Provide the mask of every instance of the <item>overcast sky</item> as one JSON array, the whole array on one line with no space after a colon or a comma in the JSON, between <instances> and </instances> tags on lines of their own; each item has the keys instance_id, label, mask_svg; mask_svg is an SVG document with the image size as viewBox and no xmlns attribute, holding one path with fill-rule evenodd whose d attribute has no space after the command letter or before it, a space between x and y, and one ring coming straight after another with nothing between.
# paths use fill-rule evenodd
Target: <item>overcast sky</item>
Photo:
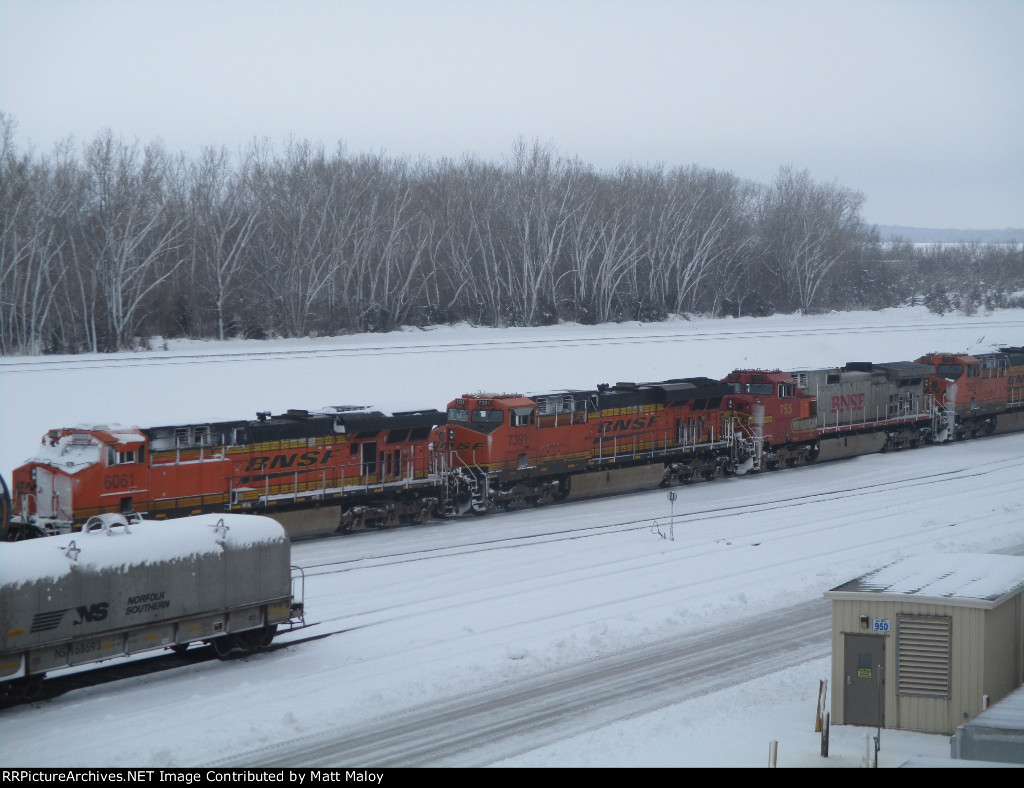
<instances>
[{"instance_id":1,"label":"overcast sky","mask_svg":"<svg viewBox=\"0 0 1024 788\"><path fill-rule=\"evenodd\" d=\"M377 151L411 158L474 155L496 161L508 155L517 137L553 144L559 152L608 170L622 163L708 166L765 183L785 164L865 193L864 218L871 223L964 228L1024 227L1024 0L715 0L175 0L0 0L0 109L18 121L16 143L46 152L61 137L87 141L107 127L128 142L161 140L169 149L193 154L209 144L237 150L263 136L280 145L289 136L323 142L329 151L342 141L350 152Z\"/></svg>"}]
</instances>

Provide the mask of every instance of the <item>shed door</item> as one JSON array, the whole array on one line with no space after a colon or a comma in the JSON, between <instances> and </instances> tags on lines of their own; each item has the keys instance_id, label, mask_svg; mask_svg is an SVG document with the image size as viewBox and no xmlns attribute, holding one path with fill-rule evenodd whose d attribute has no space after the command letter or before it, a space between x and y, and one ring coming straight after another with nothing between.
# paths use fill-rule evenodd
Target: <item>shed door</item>
<instances>
[{"instance_id":1,"label":"shed door","mask_svg":"<svg viewBox=\"0 0 1024 788\"><path fill-rule=\"evenodd\" d=\"M846 634L844 657L844 724L857 725L884 726L884 678L883 673L885 636Z\"/></svg>"}]
</instances>

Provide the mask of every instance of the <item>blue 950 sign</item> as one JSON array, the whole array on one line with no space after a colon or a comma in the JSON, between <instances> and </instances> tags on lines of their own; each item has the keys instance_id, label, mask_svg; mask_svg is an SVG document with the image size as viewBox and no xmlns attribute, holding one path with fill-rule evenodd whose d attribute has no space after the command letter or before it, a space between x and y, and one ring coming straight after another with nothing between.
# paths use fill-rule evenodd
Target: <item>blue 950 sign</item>
<instances>
[{"instance_id":1,"label":"blue 950 sign","mask_svg":"<svg viewBox=\"0 0 1024 788\"><path fill-rule=\"evenodd\" d=\"M890 631L890 619L873 619L873 631L878 632L884 632L886 633Z\"/></svg>"}]
</instances>

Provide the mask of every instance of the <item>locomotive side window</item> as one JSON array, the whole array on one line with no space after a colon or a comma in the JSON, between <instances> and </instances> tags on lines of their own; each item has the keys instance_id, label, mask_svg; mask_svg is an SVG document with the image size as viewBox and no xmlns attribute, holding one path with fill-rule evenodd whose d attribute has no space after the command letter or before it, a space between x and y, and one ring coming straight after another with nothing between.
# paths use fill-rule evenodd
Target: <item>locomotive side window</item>
<instances>
[{"instance_id":1,"label":"locomotive side window","mask_svg":"<svg viewBox=\"0 0 1024 788\"><path fill-rule=\"evenodd\" d=\"M117 451L114 446L107 446L107 465L110 466L130 464L134 464L143 460L143 449L140 447L138 454L134 450L128 451Z\"/></svg>"},{"instance_id":2,"label":"locomotive side window","mask_svg":"<svg viewBox=\"0 0 1024 788\"><path fill-rule=\"evenodd\" d=\"M796 385L792 383L779 383L779 398L795 397Z\"/></svg>"},{"instance_id":3,"label":"locomotive side window","mask_svg":"<svg viewBox=\"0 0 1024 788\"><path fill-rule=\"evenodd\" d=\"M514 408L510 413L510 426L514 427L521 426L528 426L535 423L534 416L534 410L530 407L524 408Z\"/></svg>"}]
</instances>

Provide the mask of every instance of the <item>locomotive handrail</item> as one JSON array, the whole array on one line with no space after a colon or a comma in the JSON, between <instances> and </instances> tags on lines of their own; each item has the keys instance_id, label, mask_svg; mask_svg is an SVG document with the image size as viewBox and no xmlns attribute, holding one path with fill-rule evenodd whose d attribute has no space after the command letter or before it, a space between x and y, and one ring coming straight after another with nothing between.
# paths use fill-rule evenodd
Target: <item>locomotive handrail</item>
<instances>
[{"instance_id":1,"label":"locomotive handrail","mask_svg":"<svg viewBox=\"0 0 1024 788\"><path fill-rule=\"evenodd\" d=\"M304 609L305 575L304 570L299 566L292 565L290 568L291 572L292 598L292 602L291 606L293 615L297 614L302 626L305 624ZM295 601L295 587L297 581L299 586L298 602Z\"/></svg>"}]
</instances>

